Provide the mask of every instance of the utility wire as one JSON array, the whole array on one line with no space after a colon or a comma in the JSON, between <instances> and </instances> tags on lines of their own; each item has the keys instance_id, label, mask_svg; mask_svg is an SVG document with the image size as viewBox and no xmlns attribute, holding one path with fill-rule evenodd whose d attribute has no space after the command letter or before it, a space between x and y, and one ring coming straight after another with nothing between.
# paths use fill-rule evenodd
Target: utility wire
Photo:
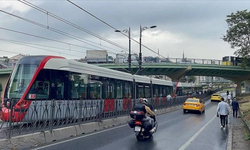
<instances>
[{"instance_id":1,"label":"utility wire","mask_svg":"<svg viewBox=\"0 0 250 150\"><path fill-rule=\"evenodd\" d=\"M70 43L66 42L53 39L49 38L36 35L28 33L23 32L10 29L6 28L0 27L0 29L8 31L13 32L20 34L21 34L34 37L46 40L55 42L63 44L66 44L70 46L70 45L75 46L80 48L91 49L93 48L87 47L86 47Z\"/></svg>"},{"instance_id":2,"label":"utility wire","mask_svg":"<svg viewBox=\"0 0 250 150\"><path fill-rule=\"evenodd\" d=\"M91 49L92 48L86 47L85 47L78 45L62 41L57 40L44 37L40 36L27 33L14 30L1 27L0 28L1 29L7 31L16 33L21 34L28 36L29 36L33 37L47 40L59 43L68 45L69 46L75 46L75 47Z\"/></svg>"},{"instance_id":3,"label":"utility wire","mask_svg":"<svg viewBox=\"0 0 250 150\"><path fill-rule=\"evenodd\" d=\"M60 30L54 29L56 28L49 27L45 25L39 23L25 18L12 14L2 10L0 10L0 12L3 12L4 13L20 19L28 22L38 26L49 30L57 33L71 38L81 42L85 43L94 47L96 47L102 49L102 47L97 46L84 41L82 40L85 40L81 38L71 34L65 32Z\"/></svg>"},{"instance_id":4,"label":"utility wire","mask_svg":"<svg viewBox=\"0 0 250 150\"><path fill-rule=\"evenodd\" d=\"M80 51L79 49L79 51L71 49L72 48L63 48L59 47L51 46L44 45L31 43L19 41L13 40L8 39L0 38L1 41L9 42L18 43L29 45L33 45L38 46L50 48L61 50L69 51L73 51L81 53L85 53L87 52Z\"/></svg>"},{"instance_id":5,"label":"utility wire","mask_svg":"<svg viewBox=\"0 0 250 150\"><path fill-rule=\"evenodd\" d=\"M13 52L9 51L0 49L0 51L11 53L15 54L19 54L21 53Z\"/></svg>"},{"instance_id":6,"label":"utility wire","mask_svg":"<svg viewBox=\"0 0 250 150\"><path fill-rule=\"evenodd\" d=\"M60 52L52 50L42 48L34 46L32 46L21 43L9 41L5 41L7 42L16 44L29 47L42 50L48 51L56 53L70 55L70 56L79 57L79 55L74 55L62 52Z\"/></svg>"},{"instance_id":7,"label":"utility wire","mask_svg":"<svg viewBox=\"0 0 250 150\"><path fill-rule=\"evenodd\" d=\"M94 15L89 12L78 5L74 3L70 0L67 0L67 1L78 8L87 13L90 15L103 23L108 26L115 30L117 30L117 29L101 19ZM142 44L141 43L142 46L154 53L158 55L164 57L162 58L167 58L165 56L161 55L157 52L156 52L148 47ZM139 44L140 44L140 43L132 38L130 38L130 39ZM129 36L121 32L120 33L128 37Z\"/></svg>"},{"instance_id":8,"label":"utility wire","mask_svg":"<svg viewBox=\"0 0 250 150\"><path fill-rule=\"evenodd\" d=\"M22 1L23 0L18 0L18 1L35 9L39 11L56 19L69 25L78 29L95 37L108 43L120 48L124 50L126 50L128 49L124 47L119 45L118 44L111 41L96 34L75 24L60 17L48 11L29 2L24 0ZM88 42L90 42L95 43L93 42L88 40Z\"/></svg>"}]
</instances>

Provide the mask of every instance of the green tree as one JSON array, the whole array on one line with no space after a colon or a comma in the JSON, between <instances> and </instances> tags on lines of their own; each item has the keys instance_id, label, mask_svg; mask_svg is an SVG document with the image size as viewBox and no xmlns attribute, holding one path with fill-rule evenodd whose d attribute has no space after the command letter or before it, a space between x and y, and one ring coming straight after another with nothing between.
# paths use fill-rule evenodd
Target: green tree
<instances>
[{"instance_id":1,"label":"green tree","mask_svg":"<svg viewBox=\"0 0 250 150\"><path fill-rule=\"evenodd\" d=\"M231 48L237 48L237 50L233 53L237 56L242 58L242 67L245 68L246 66L250 66L249 60L250 56L249 54L250 52L250 12L246 11L248 10L244 10L242 11L237 11L236 13L232 13L229 15L227 15L227 17L226 21L228 25L228 30L226 31L226 35L223 36L223 40L227 42L231 45Z\"/></svg>"}]
</instances>

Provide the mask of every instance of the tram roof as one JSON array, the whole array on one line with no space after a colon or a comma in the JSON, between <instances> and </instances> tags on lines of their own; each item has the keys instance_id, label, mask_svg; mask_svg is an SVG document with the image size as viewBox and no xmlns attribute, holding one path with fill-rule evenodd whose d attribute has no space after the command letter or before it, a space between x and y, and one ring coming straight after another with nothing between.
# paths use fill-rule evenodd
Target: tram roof
<instances>
[{"instance_id":1,"label":"tram roof","mask_svg":"<svg viewBox=\"0 0 250 150\"><path fill-rule=\"evenodd\" d=\"M44 68L50 69L61 70L69 71L78 73L82 73L92 75L107 77L109 78L109 77L122 80L129 81L133 81L134 78L136 82L142 83L146 83L150 84L150 82L151 80L153 84L168 85L173 85L172 81L163 80L147 77L146 76L132 75L128 73L123 72L114 70L85 63L78 62L74 60L63 59L53 58L52 58L48 60L49 61L45 64Z\"/></svg>"},{"instance_id":2,"label":"tram roof","mask_svg":"<svg viewBox=\"0 0 250 150\"><path fill-rule=\"evenodd\" d=\"M61 70L72 71L72 72L88 74L93 75L106 77L110 77L123 80L129 81L133 81L133 78L131 74L126 73L110 69L89 64L78 62L74 60L60 59L55 59L53 58L49 60L44 67L44 68Z\"/></svg>"},{"instance_id":3,"label":"tram roof","mask_svg":"<svg viewBox=\"0 0 250 150\"><path fill-rule=\"evenodd\" d=\"M152 83L155 84L164 85L173 86L173 82L168 80L157 79L155 78L151 78Z\"/></svg>"}]
</instances>

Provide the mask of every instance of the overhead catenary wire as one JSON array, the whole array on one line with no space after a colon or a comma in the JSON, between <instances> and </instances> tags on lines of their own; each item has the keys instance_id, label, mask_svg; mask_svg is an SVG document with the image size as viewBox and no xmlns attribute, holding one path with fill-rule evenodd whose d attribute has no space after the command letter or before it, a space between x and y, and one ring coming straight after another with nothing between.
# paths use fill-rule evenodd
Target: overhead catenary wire
<instances>
[{"instance_id":1,"label":"overhead catenary wire","mask_svg":"<svg viewBox=\"0 0 250 150\"><path fill-rule=\"evenodd\" d=\"M87 47L71 43L62 41L49 38L45 37L44 37L37 35L32 34L19 31L15 30L2 27L0 27L0 29L7 31L16 33L21 34L28 36L29 36L42 39L55 42L59 43L64 44L75 46L80 48L91 49L90 47Z\"/></svg>"},{"instance_id":2,"label":"overhead catenary wire","mask_svg":"<svg viewBox=\"0 0 250 150\"><path fill-rule=\"evenodd\" d=\"M48 51L60 54L64 54L76 57L79 57L79 55L74 55L62 52L60 52L52 50L47 49L34 46L32 46L21 43L9 41L5 41L7 42L16 44L29 47L42 50L47 51Z\"/></svg>"},{"instance_id":3,"label":"overhead catenary wire","mask_svg":"<svg viewBox=\"0 0 250 150\"><path fill-rule=\"evenodd\" d=\"M10 29L6 28L0 27L1 30L3 30L16 33L19 34L20 34L33 37L42 39L55 42L68 45L69 46L74 46L80 48L91 49L90 47L86 47L79 45L75 44L62 41L49 38L36 35L28 33L23 32Z\"/></svg>"},{"instance_id":4,"label":"overhead catenary wire","mask_svg":"<svg viewBox=\"0 0 250 150\"><path fill-rule=\"evenodd\" d=\"M61 50L70 51L82 53L86 53L86 52L79 50L75 50L70 48L66 48L51 46L39 44L37 44L26 42L20 41L8 39L0 38L1 41L9 42L18 43L30 45L32 45L44 47L56 49Z\"/></svg>"},{"instance_id":5,"label":"overhead catenary wire","mask_svg":"<svg viewBox=\"0 0 250 150\"><path fill-rule=\"evenodd\" d=\"M84 9L75 3L70 0L67 0L68 2L80 9L90 15L103 23L111 28L115 30L118 30L116 28L106 22L94 15L88 11ZM159 56L164 57L162 58L166 58L166 57L162 55L157 52L156 52L148 47L142 44L141 45L145 48L158 55ZM130 39L139 44L140 44L137 40L135 40L132 38L130 38ZM128 37L129 36L121 32L120 33Z\"/></svg>"},{"instance_id":6,"label":"overhead catenary wire","mask_svg":"<svg viewBox=\"0 0 250 150\"><path fill-rule=\"evenodd\" d=\"M43 28L46 29L47 29L56 33L66 36L81 42L85 43L94 47L96 47L101 49L103 48L89 43L85 41L80 37L78 37L74 35L67 33L63 31L59 30L56 29L51 27L48 27L45 25L31 20L15 15L2 10L0 10L0 12L3 12L4 13L20 19L33 24ZM108 49L107 51L109 51Z\"/></svg>"},{"instance_id":7,"label":"overhead catenary wire","mask_svg":"<svg viewBox=\"0 0 250 150\"><path fill-rule=\"evenodd\" d=\"M0 49L0 51L7 52L8 53L19 54L21 53L9 51L8 50L4 50Z\"/></svg>"},{"instance_id":8,"label":"overhead catenary wire","mask_svg":"<svg viewBox=\"0 0 250 150\"><path fill-rule=\"evenodd\" d=\"M128 49L109 40L94 33L75 24L60 17L46 10L31 3L27 1L23 0L18 0L18 1L35 9L41 12L54 18L71 26L91 35L97 38L106 42L115 46L124 50L128 50ZM48 17L47 19L47 27L48 25ZM95 43L93 42L88 40L88 42L90 42Z\"/></svg>"}]
</instances>

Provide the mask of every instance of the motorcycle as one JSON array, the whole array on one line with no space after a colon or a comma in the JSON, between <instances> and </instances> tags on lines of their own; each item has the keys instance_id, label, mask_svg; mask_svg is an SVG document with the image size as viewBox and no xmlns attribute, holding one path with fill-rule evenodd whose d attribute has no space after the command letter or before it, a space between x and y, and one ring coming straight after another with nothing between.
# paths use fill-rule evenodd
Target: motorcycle
<instances>
[{"instance_id":1,"label":"motorcycle","mask_svg":"<svg viewBox=\"0 0 250 150\"><path fill-rule=\"evenodd\" d=\"M144 115L144 113L137 111L131 111L130 116L134 119L128 122L128 123L132 129L133 127L136 137L138 141L141 141L147 138L151 138L153 134L157 131L158 125L157 121L154 122L152 118L148 117L145 118Z\"/></svg>"}]
</instances>

